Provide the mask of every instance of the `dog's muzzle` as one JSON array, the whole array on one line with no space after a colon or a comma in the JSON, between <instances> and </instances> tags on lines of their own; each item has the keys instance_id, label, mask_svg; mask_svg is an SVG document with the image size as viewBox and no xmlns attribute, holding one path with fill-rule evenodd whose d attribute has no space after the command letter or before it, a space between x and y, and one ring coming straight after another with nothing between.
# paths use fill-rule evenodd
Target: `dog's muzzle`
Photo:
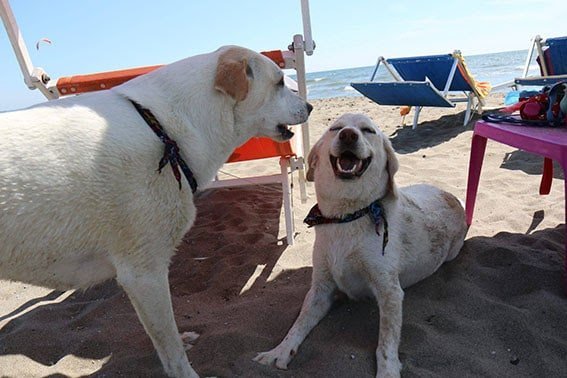
<instances>
[{"instance_id":1,"label":"dog's muzzle","mask_svg":"<svg viewBox=\"0 0 567 378\"><path fill-rule=\"evenodd\" d=\"M283 124L277 124L277 129L283 141L289 140L290 139L294 136L294 132L293 132L289 129L289 125ZM305 116L302 122L305 122L312 111L313 110L313 106L307 102L305 103L306 107L306 111Z\"/></svg>"},{"instance_id":2,"label":"dog's muzzle","mask_svg":"<svg viewBox=\"0 0 567 378\"><path fill-rule=\"evenodd\" d=\"M365 158L358 157L355 151L357 150L359 137L358 133L354 130L349 128L345 128L338 134L340 154L338 156L330 155L330 160L335 174L338 178L347 180L359 177L366 171L372 159L372 156Z\"/></svg>"}]
</instances>

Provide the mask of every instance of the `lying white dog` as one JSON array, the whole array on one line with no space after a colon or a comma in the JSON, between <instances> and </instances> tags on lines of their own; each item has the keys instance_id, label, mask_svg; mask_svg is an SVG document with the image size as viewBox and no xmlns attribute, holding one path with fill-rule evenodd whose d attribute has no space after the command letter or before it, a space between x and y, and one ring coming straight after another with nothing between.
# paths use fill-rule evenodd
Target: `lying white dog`
<instances>
[{"instance_id":1,"label":"lying white dog","mask_svg":"<svg viewBox=\"0 0 567 378\"><path fill-rule=\"evenodd\" d=\"M285 369L307 335L330 309L334 291L338 289L354 299L369 297L375 298L380 310L379 341L376 353L378 377L399 377L401 366L398 356L402 319L403 289L433 274L442 263L456 257L462 247L467 229L464 212L460 203L453 195L428 185L414 185L397 190L393 177L398 169L398 162L390 142L368 117L361 114L345 114L338 119L314 146L308 158L309 166L308 179L314 180L318 202L306 219L306 223L315 226L316 236L313 253L313 271L311 287L305 298L300 314L282 342L272 350L258 355L255 361Z\"/></svg>"},{"instance_id":2,"label":"lying white dog","mask_svg":"<svg viewBox=\"0 0 567 378\"><path fill-rule=\"evenodd\" d=\"M207 185L235 148L254 136L265 136L281 141L289 139L293 134L286 126L306 122L312 106L285 87L282 71L266 57L244 48L228 46L211 53L192 57L166 66L110 90L53 101L22 110L0 115L0 278L25 282L61 290L88 287L115 277L131 300L158 353L167 375L179 377L197 377L188 361L174 320L168 282L168 266L175 249L194 222L196 214L193 198L194 188Z\"/></svg>"}]
</instances>

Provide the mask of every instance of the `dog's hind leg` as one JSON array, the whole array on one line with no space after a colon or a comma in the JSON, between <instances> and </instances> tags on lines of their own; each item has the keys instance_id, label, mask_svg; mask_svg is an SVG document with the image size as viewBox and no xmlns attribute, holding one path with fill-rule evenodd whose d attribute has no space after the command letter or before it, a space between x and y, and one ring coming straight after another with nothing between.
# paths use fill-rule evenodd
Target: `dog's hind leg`
<instances>
[{"instance_id":1,"label":"dog's hind leg","mask_svg":"<svg viewBox=\"0 0 567 378\"><path fill-rule=\"evenodd\" d=\"M159 266L148 264L150 266L142 267L121 266L117 267L117 280L127 293L143 326L150 337L162 363L166 374L172 377L199 377L190 365L182 344L175 321L173 312L168 279L168 265Z\"/></svg>"},{"instance_id":2,"label":"dog's hind leg","mask_svg":"<svg viewBox=\"0 0 567 378\"><path fill-rule=\"evenodd\" d=\"M378 346L376 350L377 368L377 373L376 377L400 377L401 364L398 355L398 350L401 336L402 318L402 305L404 294L399 282L397 274L379 274L377 269L372 278L374 283L373 289L379 308L379 339Z\"/></svg>"},{"instance_id":3,"label":"dog's hind leg","mask_svg":"<svg viewBox=\"0 0 567 378\"><path fill-rule=\"evenodd\" d=\"M269 366L274 365L280 369L287 369L288 364L296 353L300 345L309 333L328 312L333 302L333 293L336 288L336 286L329 276L321 277L318 271L314 271L313 280L311 287L305 298L299 315L295 322L282 342L272 350L258 354L253 360L257 362Z\"/></svg>"}]
</instances>

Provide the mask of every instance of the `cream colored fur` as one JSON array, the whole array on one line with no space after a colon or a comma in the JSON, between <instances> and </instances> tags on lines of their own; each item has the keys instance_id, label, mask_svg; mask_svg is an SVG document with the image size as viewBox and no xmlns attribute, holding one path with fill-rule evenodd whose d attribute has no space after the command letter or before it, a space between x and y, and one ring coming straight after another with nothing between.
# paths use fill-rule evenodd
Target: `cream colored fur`
<instances>
[{"instance_id":1,"label":"cream colored fur","mask_svg":"<svg viewBox=\"0 0 567 378\"><path fill-rule=\"evenodd\" d=\"M208 183L235 148L253 136L265 136L280 140L285 139L278 124L297 124L306 121L311 106L281 84L282 71L265 56L240 47L228 46L211 53L192 57L166 66L110 90L52 101L29 108L0 115L0 278L25 282L61 290L87 287L115 277L128 295L155 347L168 375L178 377L197 377L188 361L174 320L168 282L168 266L178 244L194 222L196 214L191 188L183 175L181 191L169 165L160 174L156 171L165 147L128 100L133 100L151 111L172 139L178 143L182 155L193 172L200 188Z\"/></svg>"},{"instance_id":2,"label":"cream colored fur","mask_svg":"<svg viewBox=\"0 0 567 378\"><path fill-rule=\"evenodd\" d=\"M339 118L314 146L309 157L309 177L314 178L318 204L323 215L327 217L337 217L364 208L381 197L388 225L389 239L383 254L383 227L378 235L369 216L347 223L315 226L316 236L313 253L313 271L311 287L305 298L300 314L284 339L277 347L256 357L257 362L285 369L305 338L330 309L334 290L338 289L354 299L375 298L380 309L378 346L376 350L377 377L399 377L401 368L398 353L402 321L403 289L433 274L442 263L456 257L462 247L467 229L463 208L457 199L448 193L429 185L414 185L397 190L394 179L399 164L388 138L363 114L345 114ZM358 136L353 150L359 158L373 157L363 176L349 180L337 179L331 165L330 155L338 156L341 146L340 134L348 129Z\"/></svg>"}]
</instances>

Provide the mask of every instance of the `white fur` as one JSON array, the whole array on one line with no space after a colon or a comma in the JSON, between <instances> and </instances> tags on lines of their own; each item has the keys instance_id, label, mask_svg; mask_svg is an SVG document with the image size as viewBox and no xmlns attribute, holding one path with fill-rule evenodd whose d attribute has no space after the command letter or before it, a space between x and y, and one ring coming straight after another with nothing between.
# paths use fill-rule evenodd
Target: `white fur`
<instances>
[{"instance_id":1,"label":"white fur","mask_svg":"<svg viewBox=\"0 0 567 378\"><path fill-rule=\"evenodd\" d=\"M325 217L337 217L363 208L380 197L388 224L389 240L383 253L383 226L378 236L369 215L348 223L315 226L316 236L313 253L313 271L311 287L305 298L300 314L284 339L277 347L256 357L256 362L285 369L307 335L331 308L333 292L337 289L354 299L369 297L376 299L380 310L379 341L376 351L377 377L399 377L401 368L398 353L402 321L403 288L410 286L435 272L442 263L456 257L462 246L467 229L464 211L457 199L448 193L428 185L414 185L397 190L393 177L398 168L397 159L389 141L367 116L359 114L345 114L339 118L314 146L310 155L308 176L314 176L318 204ZM348 127L357 134L356 155L362 159L372 155L372 161L362 176L349 180L339 179L334 175L329 155L337 156L341 146L339 133Z\"/></svg>"},{"instance_id":2,"label":"white fur","mask_svg":"<svg viewBox=\"0 0 567 378\"><path fill-rule=\"evenodd\" d=\"M181 152L201 188L209 182L234 149L252 136L265 136L282 140L277 124L297 124L306 121L309 110L306 102L278 83L282 76L281 70L266 57L243 48L228 46L211 53L189 58L166 66L110 90L53 101L15 112L0 114L0 277L62 290L87 287L115 277L129 296L158 353L167 374L176 377L196 377L183 348L173 316L168 281L168 266L176 247L195 220L196 212L190 186L183 175L181 191L168 164L159 174L156 170L164 149L163 144L137 112L128 99L133 100L152 112L172 139L178 143ZM239 101L214 86L216 70L226 52L248 65L251 74L244 79L250 84L245 99Z\"/></svg>"}]
</instances>

